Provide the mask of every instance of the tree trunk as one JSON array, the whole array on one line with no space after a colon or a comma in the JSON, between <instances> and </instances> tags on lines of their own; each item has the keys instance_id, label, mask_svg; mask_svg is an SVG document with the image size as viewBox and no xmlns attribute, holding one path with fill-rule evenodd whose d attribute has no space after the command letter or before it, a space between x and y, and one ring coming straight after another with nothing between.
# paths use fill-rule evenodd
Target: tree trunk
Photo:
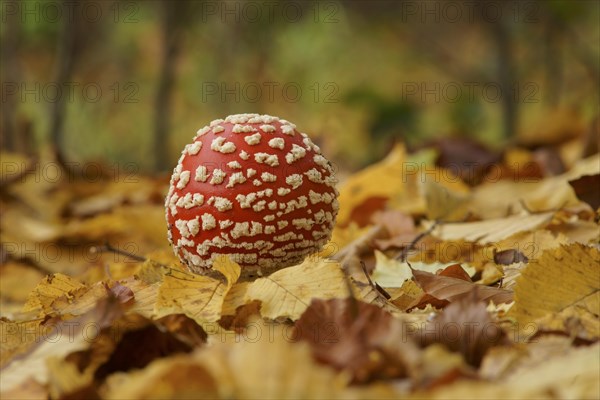
<instances>
[{"instance_id":1,"label":"tree trunk","mask_svg":"<svg viewBox=\"0 0 600 400\"><path fill-rule=\"evenodd\" d=\"M162 172L167 170L169 166L168 161L168 136L170 125L170 117L171 111L172 95L174 84L176 60L180 50L180 25L178 23L178 7L183 4L164 0L161 4L163 18L161 31L162 35L162 56L160 73L155 102L155 118L154 141L154 168L156 172Z\"/></svg>"}]
</instances>

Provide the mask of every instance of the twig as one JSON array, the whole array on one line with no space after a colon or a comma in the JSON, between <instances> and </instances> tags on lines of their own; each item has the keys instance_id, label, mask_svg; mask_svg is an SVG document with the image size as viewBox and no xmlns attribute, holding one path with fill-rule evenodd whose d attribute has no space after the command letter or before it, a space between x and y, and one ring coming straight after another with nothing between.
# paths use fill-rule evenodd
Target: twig
<instances>
[{"instance_id":1,"label":"twig","mask_svg":"<svg viewBox=\"0 0 600 400\"><path fill-rule=\"evenodd\" d=\"M377 291L381 294L388 300L391 298L391 295L386 291L378 284L373 282L369 275L365 264L361 259L360 264L363 272L367 279L369 284Z\"/></svg>"},{"instance_id":2,"label":"twig","mask_svg":"<svg viewBox=\"0 0 600 400\"><path fill-rule=\"evenodd\" d=\"M143 262L147 261L147 258L133 254L121 249L115 248L106 241L105 244L101 246L92 246L89 251L94 254L97 253L101 253L108 252L117 254L125 256L139 262ZM161 263L156 263L159 264Z\"/></svg>"},{"instance_id":3,"label":"twig","mask_svg":"<svg viewBox=\"0 0 600 400\"><path fill-rule=\"evenodd\" d=\"M348 297L350 311L353 319L357 319L359 312L359 308L358 301L354 295L350 278L347 271L342 267L342 272L344 277L348 292L349 296Z\"/></svg>"},{"instance_id":4,"label":"twig","mask_svg":"<svg viewBox=\"0 0 600 400\"><path fill-rule=\"evenodd\" d=\"M435 220L433 223L426 231L422 232L413 239L410 244L402 249L400 253L395 259L405 262L409 251L413 250L418 242L428 235L441 223L440 220Z\"/></svg>"},{"instance_id":5,"label":"twig","mask_svg":"<svg viewBox=\"0 0 600 400\"><path fill-rule=\"evenodd\" d=\"M354 255L358 256L369 248L369 242L374 239L381 235L384 231L383 227L377 225L369 230L368 232L353 241L347 245L331 258L344 264L347 259Z\"/></svg>"}]
</instances>

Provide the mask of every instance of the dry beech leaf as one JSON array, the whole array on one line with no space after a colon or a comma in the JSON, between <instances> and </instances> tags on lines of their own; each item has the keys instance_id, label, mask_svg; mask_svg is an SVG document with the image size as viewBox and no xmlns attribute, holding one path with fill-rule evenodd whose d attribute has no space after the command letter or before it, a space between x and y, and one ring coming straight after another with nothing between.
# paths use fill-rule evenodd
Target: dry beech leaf
<instances>
[{"instance_id":1,"label":"dry beech leaf","mask_svg":"<svg viewBox=\"0 0 600 400\"><path fill-rule=\"evenodd\" d=\"M516 233L524 231L533 230L549 222L552 218L554 212L545 212L545 213L526 215L528 216L516 215L509 217L475 222L457 223L450 223L438 225L431 234L444 240L455 240L462 239L473 242L484 244L500 241Z\"/></svg>"},{"instance_id":2,"label":"dry beech leaf","mask_svg":"<svg viewBox=\"0 0 600 400\"><path fill-rule=\"evenodd\" d=\"M121 305L113 296L99 301L93 309L77 318L65 321L48 321L47 325L51 325L50 332L39 329L34 330L33 335L37 335L35 345L29 348L26 357L13 358L2 370L0 377L0 386L3 390L10 390L18 386L30 377L34 377L39 383L46 383L49 376L46 361L50 357L62 358L71 353L85 349L90 345L89 327L93 326L95 331L107 327L115 320L121 316L123 312Z\"/></svg>"},{"instance_id":3,"label":"dry beech leaf","mask_svg":"<svg viewBox=\"0 0 600 400\"><path fill-rule=\"evenodd\" d=\"M502 250L494 253L494 263L501 265L509 265L520 262L528 263L528 258L524 254L519 251L515 249L508 249L506 250Z\"/></svg>"},{"instance_id":4,"label":"dry beech leaf","mask_svg":"<svg viewBox=\"0 0 600 400\"><path fill-rule=\"evenodd\" d=\"M135 319L130 317L120 321L116 324L102 332L100 339L106 339L99 351L105 351L110 345L112 349L105 360L95 368L94 375L95 379L102 380L111 374L117 372L143 368L157 358L167 357L172 354L190 352L192 348L188 341L184 341L167 329L163 324L143 319ZM82 359L87 360L93 357L82 356ZM96 351L92 348L90 352ZM108 344L109 340L113 343Z\"/></svg>"},{"instance_id":5,"label":"dry beech leaf","mask_svg":"<svg viewBox=\"0 0 600 400\"><path fill-rule=\"evenodd\" d=\"M575 195L574 190L567 182L583 175L591 175L600 173L600 156L596 154L575 164L572 169L561 175L528 182L518 182L506 180L497 180L497 176L489 178L489 182L478 186L473 192L473 196L468 206L471 211L482 218L499 218L510 212L526 211L535 212L542 212L546 210L557 209L567 206L577 205L579 201Z\"/></svg>"},{"instance_id":6,"label":"dry beech leaf","mask_svg":"<svg viewBox=\"0 0 600 400\"><path fill-rule=\"evenodd\" d=\"M579 219L575 221L570 221L557 225L551 225L547 229L558 235L564 235L572 243L576 242L584 244L596 244L600 243L600 229L598 228L598 224L593 221L588 221Z\"/></svg>"},{"instance_id":7,"label":"dry beech leaf","mask_svg":"<svg viewBox=\"0 0 600 400\"><path fill-rule=\"evenodd\" d=\"M369 233L373 227L369 225L361 228L355 222L351 222L348 226L341 228L338 224L334 227L330 241L327 244L318 254L318 256L324 258L333 257L356 240L358 240Z\"/></svg>"},{"instance_id":8,"label":"dry beech leaf","mask_svg":"<svg viewBox=\"0 0 600 400\"><path fill-rule=\"evenodd\" d=\"M240 275L241 269L239 265L232 261L226 256L218 256L213 263L213 269L221 273L225 278L225 282L211 277L194 274L180 270L172 269L164 275L163 280L159 288L155 308L155 317L159 318L171 314L183 313L193 319L201 325L218 321L221 315L221 311L225 297Z\"/></svg>"},{"instance_id":9,"label":"dry beech leaf","mask_svg":"<svg viewBox=\"0 0 600 400\"><path fill-rule=\"evenodd\" d=\"M384 227L388 234L389 238L377 238L373 241L376 246L382 250L386 250L390 248L403 248L409 245L414 240L418 233L416 231L414 222L411 216L403 212L396 210L387 210L376 213L373 217L371 221Z\"/></svg>"},{"instance_id":10,"label":"dry beech leaf","mask_svg":"<svg viewBox=\"0 0 600 400\"><path fill-rule=\"evenodd\" d=\"M497 288L484 286L450 276L438 275L423 271L413 270L413 274L416 281L426 294L436 299L453 302L465 297L469 296L471 292L476 291L478 299L485 301L492 301L496 304L501 303L505 303L513 301L513 292ZM423 303L422 299L418 304L420 307ZM412 305L417 307L417 304Z\"/></svg>"},{"instance_id":11,"label":"dry beech leaf","mask_svg":"<svg viewBox=\"0 0 600 400\"><path fill-rule=\"evenodd\" d=\"M388 379L406 376L411 364L415 362L419 355L415 344L405 335L406 331L402 322L377 306L347 298L345 299L314 300L295 324L294 338L309 342L316 359L337 369L349 371L354 382L363 383L377 379Z\"/></svg>"},{"instance_id":12,"label":"dry beech leaf","mask_svg":"<svg viewBox=\"0 0 600 400\"><path fill-rule=\"evenodd\" d=\"M427 210L427 217L432 220L441 219L445 221L458 221L463 219L467 214L466 205L469 198L469 190L464 186L459 186L460 190L457 190L456 185L453 187L448 187L441 184L438 180L439 176L443 176L447 175L453 177L453 174L447 169L444 174L437 175L433 177L425 175L422 187L423 194L426 200ZM460 181L456 177L455 181Z\"/></svg>"},{"instance_id":13,"label":"dry beech leaf","mask_svg":"<svg viewBox=\"0 0 600 400\"><path fill-rule=\"evenodd\" d=\"M446 386L462 378L472 378L473 374L470 367L466 365L463 355L450 351L445 345L434 343L427 346L422 352L422 359L418 366L411 377L414 382L414 388L426 388L431 389L442 386Z\"/></svg>"},{"instance_id":14,"label":"dry beech leaf","mask_svg":"<svg viewBox=\"0 0 600 400\"><path fill-rule=\"evenodd\" d=\"M8 390L3 388L0 396L4 399L14 399L41 400L47 400L49 397L48 391L45 385L43 385L38 382L33 378L28 378L19 385Z\"/></svg>"},{"instance_id":15,"label":"dry beech leaf","mask_svg":"<svg viewBox=\"0 0 600 400\"><path fill-rule=\"evenodd\" d=\"M596 174L592 175L584 175L574 180L567 181L573 189L579 199L589 204L594 209L598 209L600 206L600 174Z\"/></svg>"},{"instance_id":16,"label":"dry beech leaf","mask_svg":"<svg viewBox=\"0 0 600 400\"><path fill-rule=\"evenodd\" d=\"M85 290L86 286L73 278L63 274L58 273L47 276L38 285L29 296L27 303L23 307L23 312L38 311L41 317L51 311L51 304L58 298L62 296L68 299L73 297L74 293L79 290Z\"/></svg>"},{"instance_id":17,"label":"dry beech leaf","mask_svg":"<svg viewBox=\"0 0 600 400\"><path fill-rule=\"evenodd\" d=\"M416 270L434 273L439 270L443 270L448 267L457 263L454 262L446 263L433 262L435 263L412 262L408 263L387 257L384 253L375 250L376 265L372 275L372 279L384 288L401 287L405 282L413 277L411 269ZM470 276L475 274L475 269L467 265L463 266L460 267Z\"/></svg>"},{"instance_id":18,"label":"dry beech leaf","mask_svg":"<svg viewBox=\"0 0 600 400\"><path fill-rule=\"evenodd\" d=\"M341 185L340 189L339 202L343 205L340 209L337 218L337 224L340 226L345 226L350 223L353 210L370 198L379 198L388 199L397 195L404 190L405 183L403 177L406 154L405 149L403 145L398 145L392 149L385 159L354 174L345 182Z\"/></svg>"},{"instance_id":19,"label":"dry beech leaf","mask_svg":"<svg viewBox=\"0 0 600 400\"><path fill-rule=\"evenodd\" d=\"M13 359L28 351L32 347L39 343L40 338L52 332L52 326L42 326L43 319L38 319L19 321L12 321L5 318L0 318L0 330L1 334L0 347L0 369L9 363Z\"/></svg>"},{"instance_id":20,"label":"dry beech leaf","mask_svg":"<svg viewBox=\"0 0 600 400\"><path fill-rule=\"evenodd\" d=\"M428 392L415 392L415 398L450 399L522 399L545 398L584 399L597 399L600 392L600 381L598 377L600 373L600 343L591 346L575 348L563 355L545 359L533 368L532 367L516 369L510 377L497 382L484 382L463 381Z\"/></svg>"},{"instance_id":21,"label":"dry beech leaf","mask_svg":"<svg viewBox=\"0 0 600 400\"><path fill-rule=\"evenodd\" d=\"M132 278L131 278L120 281L126 286L132 290L135 299L128 311L131 313L136 313L142 315L147 318L152 318L154 315L154 309L157 301L157 297L161 282L156 282L149 284L144 282L140 279Z\"/></svg>"},{"instance_id":22,"label":"dry beech leaf","mask_svg":"<svg viewBox=\"0 0 600 400\"><path fill-rule=\"evenodd\" d=\"M519 252L528 260L532 260L540 257L543 252L548 249L557 248L564 244L570 243L566 236L560 233L556 234L546 229L539 229L532 231L525 231L517 233L501 241L490 245L496 253L507 250L511 250Z\"/></svg>"},{"instance_id":23,"label":"dry beech leaf","mask_svg":"<svg viewBox=\"0 0 600 400\"><path fill-rule=\"evenodd\" d=\"M292 328L281 325L268 324L261 320L250 323L245 334L237 335L229 341L222 341L193 353L192 357L207 370L217 383L220 398L247 398L274 399L293 398L312 399L335 398L373 398L390 397L392 392L368 388L347 387L348 376L337 373L331 368L318 364L314 361L308 343L294 342Z\"/></svg>"},{"instance_id":24,"label":"dry beech leaf","mask_svg":"<svg viewBox=\"0 0 600 400\"><path fill-rule=\"evenodd\" d=\"M600 271L600 253L597 249L579 244L574 244L567 246L563 246L557 249L545 251L539 258L530 262L517 279L515 290L515 304L510 313L523 328L546 316L546 325L568 329L567 324L582 323L584 337L597 338L599 334L598 322L597 317L600 313L600 282L598 278ZM556 317L548 319L548 315Z\"/></svg>"},{"instance_id":25,"label":"dry beech leaf","mask_svg":"<svg viewBox=\"0 0 600 400\"><path fill-rule=\"evenodd\" d=\"M220 326L227 330L232 330L239 332L245 328L251 320L260 317L261 302L257 300L254 300L237 308L234 315L223 315L219 321Z\"/></svg>"},{"instance_id":26,"label":"dry beech leaf","mask_svg":"<svg viewBox=\"0 0 600 400\"><path fill-rule=\"evenodd\" d=\"M27 264L8 260L0 265L0 273L2 277L0 280L0 297L3 302L20 303L21 308L26 301L29 295L44 277L43 273ZM6 308L3 306L3 314L6 315Z\"/></svg>"},{"instance_id":27,"label":"dry beech leaf","mask_svg":"<svg viewBox=\"0 0 600 400\"><path fill-rule=\"evenodd\" d=\"M98 397L96 390L101 382L114 373L131 371L143 368L156 359L191 351L193 347L206 343L206 334L195 322L183 315L171 315L157 321L152 321L135 314L129 314L113 322L111 326L102 329L92 340L88 349L72 353L66 359L54 359L48 364L49 374L49 387L53 397L83 398Z\"/></svg>"},{"instance_id":28,"label":"dry beech leaf","mask_svg":"<svg viewBox=\"0 0 600 400\"><path fill-rule=\"evenodd\" d=\"M433 343L441 343L451 350L462 353L466 362L473 366L478 367L487 351L491 348L506 342L506 336L500 327L493 322L486 308L486 303L477 299L477 295L474 291L469 294L450 304L421 330L416 333L422 345L427 346Z\"/></svg>"},{"instance_id":29,"label":"dry beech leaf","mask_svg":"<svg viewBox=\"0 0 600 400\"><path fill-rule=\"evenodd\" d=\"M271 319L282 317L287 317L293 320L298 319L310 303L311 299L316 298L326 299L331 298L343 298L348 296L348 284L339 263L331 260L309 257L302 264L280 270L267 277L258 279L249 285L246 292L246 301L258 300L262 302L261 315Z\"/></svg>"},{"instance_id":30,"label":"dry beech leaf","mask_svg":"<svg viewBox=\"0 0 600 400\"><path fill-rule=\"evenodd\" d=\"M147 368L127 374L119 374L111 376L108 380L102 394L104 399L119 399L132 398L144 399L149 398L164 399L187 398L219 398L215 380L198 362L190 357L180 355L154 361Z\"/></svg>"}]
</instances>

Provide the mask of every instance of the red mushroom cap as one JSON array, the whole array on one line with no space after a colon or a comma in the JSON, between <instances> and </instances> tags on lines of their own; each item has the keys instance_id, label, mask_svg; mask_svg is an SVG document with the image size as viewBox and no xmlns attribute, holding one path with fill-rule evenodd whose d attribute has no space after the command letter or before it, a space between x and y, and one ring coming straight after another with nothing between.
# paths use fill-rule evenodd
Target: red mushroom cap
<instances>
[{"instance_id":1,"label":"red mushroom cap","mask_svg":"<svg viewBox=\"0 0 600 400\"><path fill-rule=\"evenodd\" d=\"M283 119L267 115L239 114L216 120L198 131L194 141L186 146L173 173L165 205L169 240L179 259L197 274L209 271L213 256L227 254L245 270L265 272L298 264L309 254L319 251L330 238L338 208L337 193L331 164L320 154L320 149L303 133L298 132L295 125Z\"/></svg>"}]
</instances>

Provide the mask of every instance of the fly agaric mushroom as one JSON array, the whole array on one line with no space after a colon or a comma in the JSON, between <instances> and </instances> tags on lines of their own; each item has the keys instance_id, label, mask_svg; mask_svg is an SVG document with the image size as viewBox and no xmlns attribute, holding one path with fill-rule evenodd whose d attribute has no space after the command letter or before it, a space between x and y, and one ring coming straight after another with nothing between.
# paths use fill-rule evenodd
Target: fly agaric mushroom
<instances>
[{"instance_id":1,"label":"fly agaric mushroom","mask_svg":"<svg viewBox=\"0 0 600 400\"><path fill-rule=\"evenodd\" d=\"M194 273L207 273L211 268L211 261L214 256L222 254L228 255L241 266L245 273L263 273L298 264L309 254L319 251L330 238L338 208L337 193L331 164L321 155L319 147L312 142L306 134L297 132L295 125L283 119L267 115L249 114L238 114L214 121L199 130L193 142L185 147L171 178L169 191L165 203L169 240L177 256Z\"/></svg>"}]
</instances>

